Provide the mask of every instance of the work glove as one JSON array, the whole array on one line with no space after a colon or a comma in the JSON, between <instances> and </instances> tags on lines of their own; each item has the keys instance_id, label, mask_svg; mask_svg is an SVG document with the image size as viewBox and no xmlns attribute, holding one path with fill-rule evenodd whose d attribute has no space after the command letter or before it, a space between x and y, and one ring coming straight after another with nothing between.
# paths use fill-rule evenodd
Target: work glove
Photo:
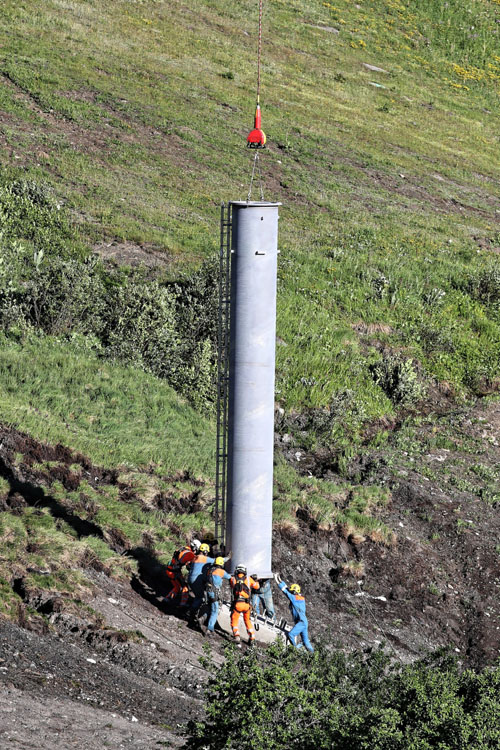
<instances>
[{"instance_id":1,"label":"work glove","mask_svg":"<svg viewBox=\"0 0 500 750\"><path fill-rule=\"evenodd\" d=\"M277 584L279 585L282 581L283 580L279 573L276 573L274 576L274 578Z\"/></svg>"}]
</instances>

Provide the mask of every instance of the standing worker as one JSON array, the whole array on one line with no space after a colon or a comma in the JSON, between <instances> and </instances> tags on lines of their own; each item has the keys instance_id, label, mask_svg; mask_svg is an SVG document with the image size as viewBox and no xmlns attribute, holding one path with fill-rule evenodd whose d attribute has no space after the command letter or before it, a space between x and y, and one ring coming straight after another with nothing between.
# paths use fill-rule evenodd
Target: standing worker
<instances>
[{"instance_id":1,"label":"standing worker","mask_svg":"<svg viewBox=\"0 0 500 750\"><path fill-rule=\"evenodd\" d=\"M215 562L215 558L208 556L210 549L208 544L202 543L199 548L199 552L194 556L189 569L188 581L189 587L194 595L190 608L190 615L194 617L202 602L204 591L204 567Z\"/></svg>"},{"instance_id":2,"label":"standing worker","mask_svg":"<svg viewBox=\"0 0 500 750\"><path fill-rule=\"evenodd\" d=\"M247 576L247 571L246 567L242 565L238 565L235 569L234 574L230 580L232 591L231 625L235 642L238 646L241 642L238 626L240 615L243 614L245 624L249 638L249 644L252 645L255 640L255 636L252 624L250 619L251 607L250 600L252 590L259 590L259 584L251 577Z\"/></svg>"},{"instance_id":3,"label":"standing worker","mask_svg":"<svg viewBox=\"0 0 500 750\"><path fill-rule=\"evenodd\" d=\"M308 621L306 615L306 606L305 599L301 594L301 590L299 585L295 583L288 588L286 583L284 582L279 574L275 574L275 579L281 591L286 595L290 602L289 607L294 620L295 624L291 631L287 633L287 637L294 647L301 649L303 644L309 652L313 652L314 648L310 642L308 634ZM296 643L295 637L301 635L303 643Z\"/></svg>"},{"instance_id":4,"label":"standing worker","mask_svg":"<svg viewBox=\"0 0 500 750\"><path fill-rule=\"evenodd\" d=\"M252 592L251 602L252 608L256 615L260 615L260 603L262 602L264 614L270 619L274 619L275 615L271 584L271 579L258 579L255 574L251 577L259 583L259 589Z\"/></svg>"},{"instance_id":5,"label":"standing worker","mask_svg":"<svg viewBox=\"0 0 500 750\"><path fill-rule=\"evenodd\" d=\"M187 606L189 593L182 571L183 567L189 565L193 560L199 549L201 544L199 540L194 539L191 543L175 551L171 561L166 569L166 574L171 583L171 589L164 600L171 602L181 593L181 597L180 606L183 607Z\"/></svg>"},{"instance_id":6,"label":"standing worker","mask_svg":"<svg viewBox=\"0 0 500 750\"><path fill-rule=\"evenodd\" d=\"M210 605L210 612L207 627L207 636L211 636L214 632L215 625L217 621L220 604L222 600L222 585L224 580L230 580L231 576L223 568L225 562L223 557L217 557L214 564L208 568L205 574L206 583L205 588L207 595L208 602Z\"/></svg>"}]
</instances>

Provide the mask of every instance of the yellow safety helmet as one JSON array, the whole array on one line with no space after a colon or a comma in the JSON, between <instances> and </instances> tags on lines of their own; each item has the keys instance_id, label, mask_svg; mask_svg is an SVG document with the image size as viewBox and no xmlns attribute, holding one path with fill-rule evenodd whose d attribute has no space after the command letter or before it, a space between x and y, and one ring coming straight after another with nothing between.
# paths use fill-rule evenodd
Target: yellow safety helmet
<instances>
[{"instance_id":1,"label":"yellow safety helmet","mask_svg":"<svg viewBox=\"0 0 500 750\"><path fill-rule=\"evenodd\" d=\"M217 557L215 560L215 564L221 567L223 567L225 563L224 558L222 557Z\"/></svg>"},{"instance_id":2,"label":"yellow safety helmet","mask_svg":"<svg viewBox=\"0 0 500 750\"><path fill-rule=\"evenodd\" d=\"M290 585L289 590L294 593L299 594L300 594L301 590L300 586L298 584L294 583Z\"/></svg>"},{"instance_id":3,"label":"yellow safety helmet","mask_svg":"<svg viewBox=\"0 0 500 750\"><path fill-rule=\"evenodd\" d=\"M209 553L210 549L209 545L205 543L204 543L200 546L199 550L201 554Z\"/></svg>"}]
</instances>

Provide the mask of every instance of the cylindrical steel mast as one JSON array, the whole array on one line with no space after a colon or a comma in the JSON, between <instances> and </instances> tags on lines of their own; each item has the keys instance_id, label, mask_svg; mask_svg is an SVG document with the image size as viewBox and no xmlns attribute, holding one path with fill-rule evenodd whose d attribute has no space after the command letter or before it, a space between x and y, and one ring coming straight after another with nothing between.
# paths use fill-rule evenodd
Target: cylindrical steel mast
<instances>
[{"instance_id":1,"label":"cylindrical steel mast","mask_svg":"<svg viewBox=\"0 0 500 750\"><path fill-rule=\"evenodd\" d=\"M260 577L271 577L274 416L277 262L278 211L279 203L257 202L231 202L232 214L230 334L228 441L227 549L232 551L231 565L245 564L250 574L255 573Z\"/></svg>"}]
</instances>

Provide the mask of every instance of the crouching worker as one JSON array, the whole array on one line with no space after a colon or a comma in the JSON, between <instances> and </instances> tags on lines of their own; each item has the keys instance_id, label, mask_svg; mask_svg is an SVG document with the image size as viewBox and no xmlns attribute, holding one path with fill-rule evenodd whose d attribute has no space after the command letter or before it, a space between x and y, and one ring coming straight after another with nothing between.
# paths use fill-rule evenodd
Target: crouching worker
<instances>
[{"instance_id":1,"label":"crouching worker","mask_svg":"<svg viewBox=\"0 0 500 750\"><path fill-rule=\"evenodd\" d=\"M301 594L301 590L299 585L294 583L288 588L286 583L282 579L280 575L276 573L275 579L281 591L286 595L289 600L289 607L295 624L291 631L287 633L287 637L294 647L301 649L303 644L309 652L313 652L314 648L310 642L308 634L308 621L306 615L306 606L305 599ZM295 638L300 635L302 638L302 643L297 644Z\"/></svg>"},{"instance_id":2,"label":"crouching worker","mask_svg":"<svg viewBox=\"0 0 500 750\"><path fill-rule=\"evenodd\" d=\"M246 567L242 565L238 565L235 569L234 574L230 580L232 591L231 624L235 643L240 644L241 642L238 626L240 615L243 614L244 621L247 631L250 645L255 641L255 636L250 617L251 611L250 599L252 590L259 590L259 584L247 575L247 571Z\"/></svg>"},{"instance_id":3,"label":"crouching worker","mask_svg":"<svg viewBox=\"0 0 500 750\"><path fill-rule=\"evenodd\" d=\"M185 546L175 552L170 563L166 569L166 574L170 581L171 585L171 589L165 598L166 601L170 602L174 600L181 594L180 603L180 607L186 607L188 603L189 594L187 586L182 573L182 568L190 564L196 556L201 544L199 540L194 539L189 546Z\"/></svg>"},{"instance_id":4,"label":"crouching worker","mask_svg":"<svg viewBox=\"0 0 500 750\"><path fill-rule=\"evenodd\" d=\"M205 589L210 609L206 635L211 636L214 631L215 625L217 621L219 610L222 599L222 585L224 580L230 580L231 576L224 570L224 558L219 556L215 559L215 563L207 568L205 575L206 582Z\"/></svg>"},{"instance_id":5,"label":"crouching worker","mask_svg":"<svg viewBox=\"0 0 500 750\"><path fill-rule=\"evenodd\" d=\"M271 585L271 579L258 579L256 575L252 575L253 579L259 583L259 590L252 592L251 602L255 615L260 615L260 604L263 604L264 615L274 621L275 613Z\"/></svg>"}]
</instances>

